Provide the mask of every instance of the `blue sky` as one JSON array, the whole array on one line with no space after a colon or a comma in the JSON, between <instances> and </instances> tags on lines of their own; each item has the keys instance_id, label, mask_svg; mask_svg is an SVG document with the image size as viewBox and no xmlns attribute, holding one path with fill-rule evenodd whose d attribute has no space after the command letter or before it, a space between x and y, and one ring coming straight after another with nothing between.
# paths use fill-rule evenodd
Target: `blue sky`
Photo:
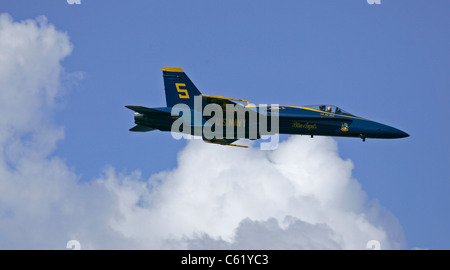
<instances>
[{"instance_id":1,"label":"blue sky","mask_svg":"<svg viewBox=\"0 0 450 270\"><path fill-rule=\"evenodd\" d=\"M447 136L450 132L446 119L450 116L450 60L449 3L445 1L384 1L379 5L370 5L364 0L340 1L331 0L305 1L82 1L80 5L70 5L65 1L44 0L36 1L17 0L2 3L0 13L9 13L16 22L44 15L56 29L67 34L73 46L73 52L62 61L64 91L58 96L57 107L49 120L64 129L64 139L60 140L51 155L62 159L77 175L80 182L90 182L99 177L109 164L125 175L139 169L145 179L161 171L177 167L178 154L186 145L186 141L175 141L168 133L156 132L137 134L128 131L133 125L133 115L124 105L139 105L157 107L165 105L161 67L166 66L182 67L199 89L206 94L248 99L255 104L272 103L297 106L323 103L337 105L354 114L399 128L410 134L409 138L394 140L367 140L336 138L339 156L354 163L352 174L370 199L376 200L396 217L403 228L408 248L449 249L449 231L449 143Z\"/></svg>"}]
</instances>

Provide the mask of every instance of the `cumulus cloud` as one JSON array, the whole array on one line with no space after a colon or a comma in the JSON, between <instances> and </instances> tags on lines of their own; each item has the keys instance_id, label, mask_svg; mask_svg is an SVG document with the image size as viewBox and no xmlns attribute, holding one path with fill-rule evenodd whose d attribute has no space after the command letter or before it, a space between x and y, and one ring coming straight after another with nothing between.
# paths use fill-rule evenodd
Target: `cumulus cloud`
<instances>
[{"instance_id":1,"label":"cumulus cloud","mask_svg":"<svg viewBox=\"0 0 450 270\"><path fill-rule=\"evenodd\" d=\"M154 175L147 181L137 181L138 176L124 180L110 169L101 181L116 195L120 205L122 218L112 222L115 230L145 244L150 248L186 248L205 249L209 248L264 249L364 249L369 240L378 240L383 248L405 248L402 230L395 217L376 203L369 202L359 183L351 175L352 161L342 159L338 156L336 142L329 138L310 138L296 136L282 142L276 151L262 151L253 148L245 149L206 144L193 139L179 155L177 168Z\"/></svg>"},{"instance_id":2,"label":"cumulus cloud","mask_svg":"<svg viewBox=\"0 0 450 270\"><path fill-rule=\"evenodd\" d=\"M67 34L60 32L43 17L16 23L9 15L3 14L0 18L0 249L64 249L71 238L80 241L81 248L104 249L186 249L364 249L368 240L379 240L383 249L405 247L402 229L395 217L376 202L368 199L357 180L352 177L353 162L339 158L336 141L329 138L292 137L283 143L275 151L262 151L253 148L245 149L206 144L192 139L178 155L178 164L176 168L159 172L145 180L139 171L124 175L112 167L107 167L97 181L80 181L79 177L61 158L52 156L56 143L64 138L63 128L54 125L49 121L55 101L61 92L61 78L64 73L60 62L71 53L72 47Z\"/></svg>"},{"instance_id":3,"label":"cumulus cloud","mask_svg":"<svg viewBox=\"0 0 450 270\"><path fill-rule=\"evenodd\" d=\"M115 204L108 192L101 186L95 183L81 185L77 176L59 157L50 157L57 143L64 135L63 128L52 125L49 119L56 100L61 93L61 77L64 73L60 61L71 53L72 47L67 34L60 32L43 17L15 23L8 14L0 14L0 249L36 249L65 248L66 243L72 237L87 235L94 241L108 243L108 228L105 216L110 216L109 204Z\"/></svg>"}]
</instances>

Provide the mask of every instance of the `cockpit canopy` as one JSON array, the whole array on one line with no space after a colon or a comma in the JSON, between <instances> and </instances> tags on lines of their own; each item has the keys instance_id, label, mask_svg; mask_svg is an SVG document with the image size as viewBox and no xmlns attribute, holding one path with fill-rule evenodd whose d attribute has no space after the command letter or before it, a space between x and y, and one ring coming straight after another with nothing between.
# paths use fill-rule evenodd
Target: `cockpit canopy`
<instances>
[{"instance_id":1,"label":"cockpit canopy","mask_svg":"<svg viewBox=\"0 0 450 270\"><path fill-rule=\"evenodd\" d=\"M321 111L333 113L338 114L342 114L346 115L355 116L336 106L332 105L311 105L309 106L304 106L306 107Z\"/></svg>"}]
</instances>

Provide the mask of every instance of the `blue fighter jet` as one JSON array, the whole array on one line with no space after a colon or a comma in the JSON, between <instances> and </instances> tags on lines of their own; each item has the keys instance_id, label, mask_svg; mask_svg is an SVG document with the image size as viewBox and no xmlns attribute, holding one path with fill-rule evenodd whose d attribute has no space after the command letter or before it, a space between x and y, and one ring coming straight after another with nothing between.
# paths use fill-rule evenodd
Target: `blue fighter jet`
<instances>
[{"instance_id":1,"label":"blue fighter jet","mask_svg":"<svg viewBox=\"0 0 450 270\"><path fill-rule=\"evenodd\" d=\"M349 137L361 138L364 142L366 138L377 138L388 139L409 137L407 133L393 127L353 115L337 106L329 105L299 106L262 105L256 106L243 99L228 98L220 96L203 95L192 82L182 69L177 67L162 67L167 107L148 108L141 106L129 105L125 106L135 112L134 117L136 126L129 130L135 132L144 132L156 130L202 136L205 142L227 145L247 147L243 145L233 144L237 139L258 139L265 135L281 134L330 136Z\"/></svg>"}]
</instances>

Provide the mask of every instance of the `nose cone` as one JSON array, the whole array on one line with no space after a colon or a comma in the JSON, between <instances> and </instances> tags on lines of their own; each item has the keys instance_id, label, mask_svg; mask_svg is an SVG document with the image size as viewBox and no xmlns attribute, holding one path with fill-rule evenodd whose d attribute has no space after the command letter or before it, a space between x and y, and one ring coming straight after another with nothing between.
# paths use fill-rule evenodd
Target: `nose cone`
<instances>
[{"instance_id":1,"label":"nose cone","mask_svg":"<svg viewBox=\"0 0 450 270\"><path fill-rule=\"evenodd\" d=\"M354 127L355 129L355 133L359 135L359 137L366 138L382 138L387 139L400 138L404 138L410 136L406 132L390 126L383 124L371 121L364 121L358 122L354 121L351 127ZM361 128L358 130L355 128L359 127Z\"/></svg>"},{"instance_id":2,"label":"nose cone","mask_svg":"<svg viewBox=\"0 0 450 270\"><path fill-rule=\"evenodd\" d=\"M388 138L401 138L410 137L408 136L410 135L405 132L395 128L385 125L383 125L380 129L380 133L381 137Z\"/></svg>"},{"instance_id":3,"label":"nose cone","mask_svg":"<svg viewBox=\"0 0 450 270\"><path fill-rule=\"evenodd\" d=\"M411 136L407 133L403 131L399 130L398 131L397 137L398 136L397 138L403 138Z\"/></svg>"}]
</instances>

